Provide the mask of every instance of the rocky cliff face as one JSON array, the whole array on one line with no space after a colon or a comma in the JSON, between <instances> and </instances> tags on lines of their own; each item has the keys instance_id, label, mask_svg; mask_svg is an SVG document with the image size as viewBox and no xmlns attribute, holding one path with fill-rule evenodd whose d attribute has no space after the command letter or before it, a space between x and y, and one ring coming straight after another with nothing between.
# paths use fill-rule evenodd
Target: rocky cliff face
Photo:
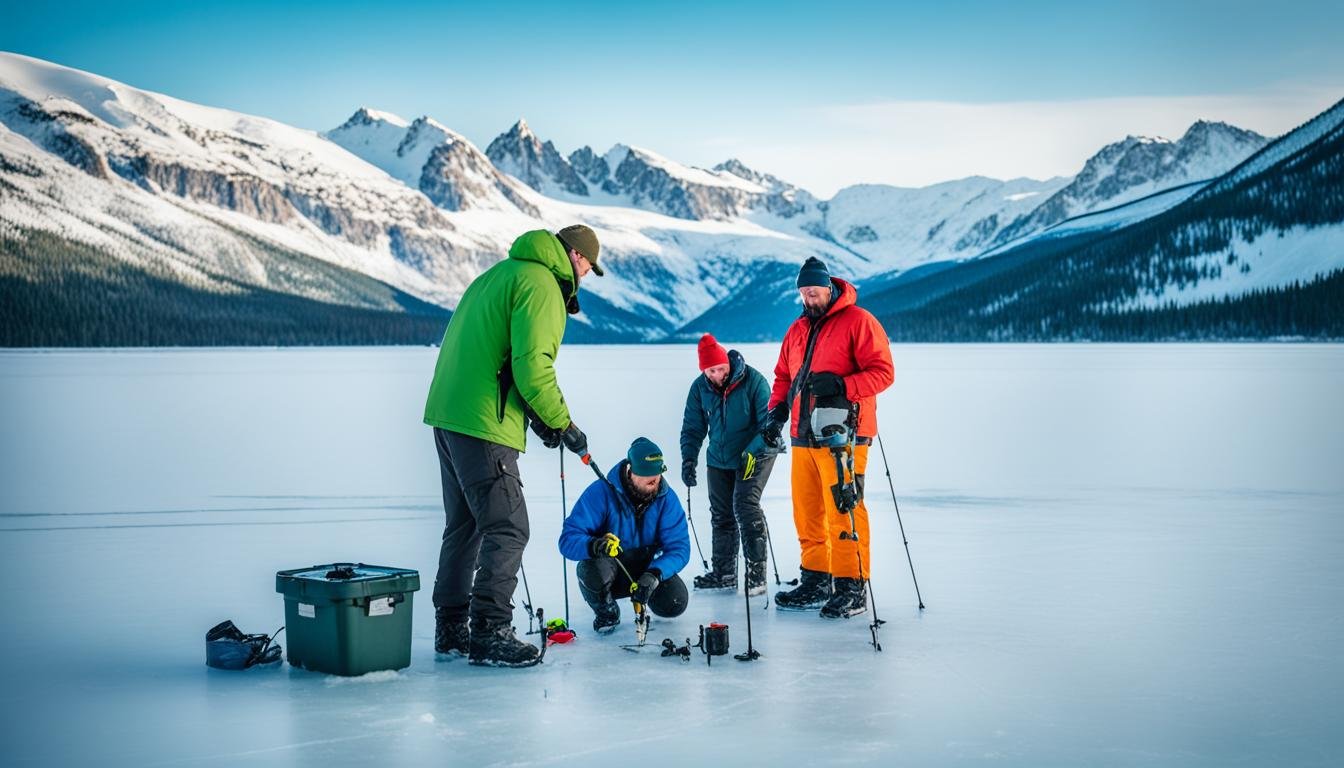
<instances>
[{"instance_id":1,"label":"rocky cliff face","mask_svg":"<svg viewBox=\"0 0 1344 768\"><path fill-rule=\"evenodd\" d=\"M517 188L516 183L501 174L483 153L464 140L456 140L436 145L429 154L417 186L436 205L449 211L461 211L473 207L514 208L529 216L536 217L540 215L538 208L526 199Z\"/></svg>"},{"instance_id":2,"label":"rocky cliff face","mask_svg":"<svg viewBox=\"0 0 1344 768\"><path fill-rule=\"evenodd\" d=\"M485 154L498 169L513 176L542 194L554 195L559 192L585 197L589 195L588 186L567 160L564 159L549 140L543 143L521 118L510 130L494 139L487 148Z\"/></svg>"}]
</instances>

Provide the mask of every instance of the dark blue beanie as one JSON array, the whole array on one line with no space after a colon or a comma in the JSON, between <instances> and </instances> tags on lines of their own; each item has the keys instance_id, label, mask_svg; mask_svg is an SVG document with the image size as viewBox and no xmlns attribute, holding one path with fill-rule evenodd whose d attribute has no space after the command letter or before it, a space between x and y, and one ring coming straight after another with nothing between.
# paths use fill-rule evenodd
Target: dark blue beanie
<instances>
[{"instance_id":1,"label":"dark blue beanie","mask_svg":"<svg viewBox=\"0 0 1344 768\"><path fill-rule=\"evenodd\" d=\"M667 469L661 449L647 437L638 437L631 445L627 455L629 461L632 474L644 477L652 477L663 473Z\"/></svg>"},{"instance_id":2,"label":"dark blue beanie","mask_svg":"<svg viewBox=\"0 0 1344 768\"><path fill-rule=\"evenodd\" d=\"M801 288L811 286L831 288L832 284L827 267L824 262L814 256L808 258L800 270L797 280L797 287Z\"/></svg>"}]
</instances>

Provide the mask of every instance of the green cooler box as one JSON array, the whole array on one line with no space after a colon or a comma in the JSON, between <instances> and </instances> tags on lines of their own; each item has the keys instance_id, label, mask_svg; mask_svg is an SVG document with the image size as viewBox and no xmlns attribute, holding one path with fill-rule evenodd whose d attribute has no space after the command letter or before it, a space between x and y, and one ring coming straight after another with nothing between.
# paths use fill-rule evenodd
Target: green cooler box
<instances>
[{"instance_id":1,"label":"green cooler box","mask_svg":"<svg viewBox=\"0 0 1344 768\"><path fill-rule=\"evenodd\" d=\"M419 589L418 571L362 564L335 563L276 572L276 590L284 596L287 660L293 666L338 675L353 676L373 671L402 669L410 664L413 593Z\"/></svg>"}]
</instances>

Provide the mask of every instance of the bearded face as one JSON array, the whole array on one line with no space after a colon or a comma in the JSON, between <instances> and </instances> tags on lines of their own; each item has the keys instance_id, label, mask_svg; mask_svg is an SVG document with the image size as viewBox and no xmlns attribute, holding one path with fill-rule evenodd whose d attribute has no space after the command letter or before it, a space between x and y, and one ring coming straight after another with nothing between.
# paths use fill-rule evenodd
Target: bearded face
<instances>
[{"instance_id":1,"label":"bearded face","mask_svg":"<svg viewBox=\"0 0 1344 768\"><path fill-rule=\"evenodd\" d=\"M649 502L655 497L661 482L661 476L642 476L634 474L627 468L623 478L623 484L632 501L638 504Z\"/></svg>"},{"instance_id":2,"label":"bearded face","mask_svg":"<svg viewBox=\"0 0 1344 768\"><path fill-rule=\"evenodd\" d=\"M814 318L824 316L830 304L831 292L830 288L815 286L806 286L799 289L800 294L804 308L804 313L808 316Z\"/></svg>"}]
</instances>

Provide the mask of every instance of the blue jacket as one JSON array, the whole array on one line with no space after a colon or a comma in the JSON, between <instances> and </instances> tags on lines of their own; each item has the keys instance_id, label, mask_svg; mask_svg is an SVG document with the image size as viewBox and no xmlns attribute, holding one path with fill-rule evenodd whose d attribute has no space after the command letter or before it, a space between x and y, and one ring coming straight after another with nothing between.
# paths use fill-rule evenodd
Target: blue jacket
<instances>
[{"instance_id":1,"label":"blue jacket","mask_svg":"<svg viewBox=\"0 0 1344 768\"><path fill-rule=\"evenodd\" d=\"M596 480L582 493L564 523L559 539L559 549L564 557L577 561L589 559L589 541L610 532L620 538L623 551L648 549L653 558L648 568L657 569L664 581L682 570L689 562L690 546L686 517L677 495L670 493L666 480L661 480L657 493L637 522L634 506L626 494L620 478L629 462L624 460L608 472L607 481Z\"/></svg>"},{"instance_id":2,"label":"blue jacket","mask_svg":"<svg viewBox=\"0 0 1344 768\"><path fill-rule=\"evenodd\" d=\"M714 387L702 373L691 385L685 408L680 442L683 461L697 458L707 433L710 439L705 461L708 466L721 469L735 470L741 467L741 455L749 443L763 428L767 419L770 388L762 374L747 365L738 350L730 350L728 354L730 369L729 376L722 389Z\"/></svg>"}]
</instances>

